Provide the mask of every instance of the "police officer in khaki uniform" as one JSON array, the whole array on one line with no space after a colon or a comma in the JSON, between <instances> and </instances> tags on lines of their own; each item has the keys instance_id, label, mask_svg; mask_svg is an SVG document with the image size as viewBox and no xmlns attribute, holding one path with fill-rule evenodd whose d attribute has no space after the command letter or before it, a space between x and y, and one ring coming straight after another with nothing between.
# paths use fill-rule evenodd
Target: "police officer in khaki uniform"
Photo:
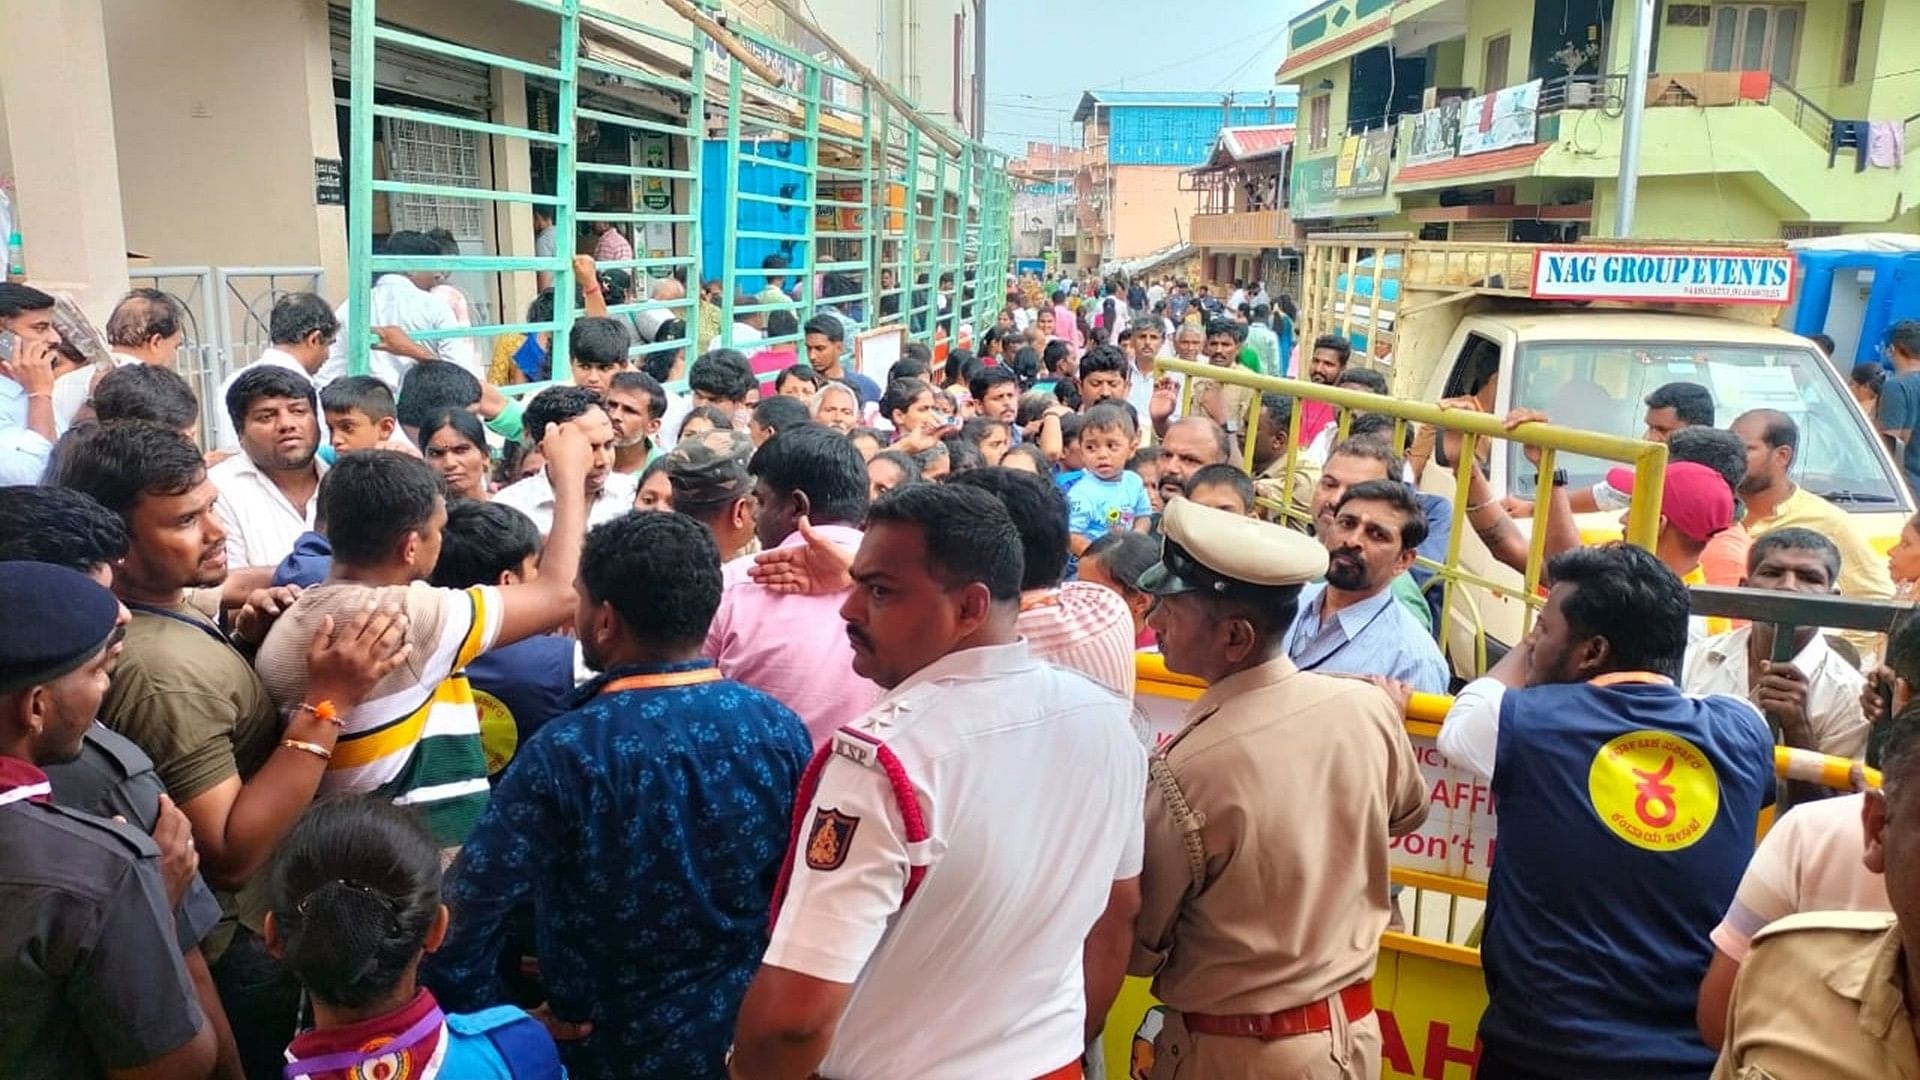
<instances>
[{"instance_id":1,"label":"police officer in khaki uniform","mask_svg":"<svg viewBox=\"0 0 1920 1080\"><path fill-rule=\"evenodd\" d=\"M1920 710L1909 709L1890 722L1881 754L1883 789L1867 793L1863 811L1866 868L1883 874L1893 915L1863 912L1808 912L1781 918L1756 935L1733 989L1715 1080L1786 1080L1812 1076L1825 1080L1920 1080L1920 995L1913 992L1920 975Z\"/></svg>"},{"instance_id":2,"label":"police officer in khaki uniform","mask_svg":"<svg viewBox=\"0 0 1920 1080\"><path fill-rule=\"evenodd\" d=\"M1302 585L1325 574L1325 547L1301 533L1180 500L1167 506L1162 561L1143 575L1140 588L1160 598L1149 617L1170 670L1203 678L1211 688L1189 708L1186 726L1154 756L1148 793L1142 895L1130 972L1154 977L1153 991L1168 1007L1151 1074L1156 1080L1258 1077L1376 1079L1381 1071L1381 1034L1369 994L1380 938L1389 916L1388 842L1425 821L1426 793L1401 717L1385 693L1360 680L1299 672L1282 649Z\"/></svg>"}]
</instances>

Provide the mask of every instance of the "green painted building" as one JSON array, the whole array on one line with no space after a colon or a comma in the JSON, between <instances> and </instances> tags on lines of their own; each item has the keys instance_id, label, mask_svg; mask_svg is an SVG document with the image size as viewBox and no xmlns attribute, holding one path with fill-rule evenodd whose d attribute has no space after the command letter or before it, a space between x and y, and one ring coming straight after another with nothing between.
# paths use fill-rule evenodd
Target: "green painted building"
<instances>
[{"instance_id":1,"label":"green painted building","mask_svg":"<svg viewBox=\"0 0 1920 1080\"><path fill-rule=\"evenodd\" d=\"M1558 240L1612 233L1625 102L1631 89L1646 98L1636 236L1669 239L1772 239L1872 231L1920 231L1920 163L1901 164L1896 145L1920 142L1920 72L1909 47L1920 38L1920 3L1913 0L1805 0L1739 3L1662 0L1656 7L1652 75L1646 87L1628 87L1634 0L1327 0L1289 23L1289 56L1275 80L1300 86L1300 107L1290 194L1291 217L1307 231L1374 228L1418 231L1430 238Z\"/></svg>"}]
</instances>

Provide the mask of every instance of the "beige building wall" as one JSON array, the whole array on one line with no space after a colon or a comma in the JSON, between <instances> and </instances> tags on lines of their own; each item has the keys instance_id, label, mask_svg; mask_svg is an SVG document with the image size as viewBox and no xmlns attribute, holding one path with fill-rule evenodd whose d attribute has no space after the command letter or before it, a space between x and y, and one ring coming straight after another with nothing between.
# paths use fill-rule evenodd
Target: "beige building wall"
<instances>
[{"instance_id":1,"label":"beige building wall","mask_svg":"<svg viewBox=\"0 0 1920 1080\"><path fill-rule=\"evenodd\" d=\"M90 317L103 320L126 287L126 240L121 217L116 146L106 131L113 111L100 0L41 0L32 4L0 4L0 93L12 99L11 122L4 132L17 215L25 243L28 273L36 285L72 293Z\"/></svg>"},{"instance_id":2,"label":"beige building wall","mask_svg":"<svg viewBox=\"0 0 1920 1080\"><path fill-rule=\"evenodd\" d=\"M326 6L315 0L104 0L110 72L114 101L113 136L117 145L128 246L158 265L309 265L335 261L334 281L344 275L344 212L314 205L314 158L338 156L327 61Z\"/></svg>"},{"instance_id":3,"label":"beige building wall","mask_svg":"<svg viewBox=\"0 0 1920 1080\"><path fill-rule=\"evenodd\" d=\"M1180 242L1187 236L1193 195L1179 191L1179 179L1182 169L1174 166L1128 166L1113 166L1108 214L1111 227L1112 242L1104 257L1109 260L1122 260L1145 255Z\"/></svg>"},{"instance_id":4,"label":"beige building wall","mask_svg":"<svg viewBox=\"0 0 1920 1080\"><path fill-rule=\"evenodd\" d=\"M973 37L977 15L975 0L834 0L814 5L814 18L834 39L869 65L881 78L928 113L969 127L972 119L971 81L975 70ZM961 26L959 95L955 97L955 28L957 17ZM752 0L728 0L728 6L754 7Z\"/></svg>"}]
</instances>

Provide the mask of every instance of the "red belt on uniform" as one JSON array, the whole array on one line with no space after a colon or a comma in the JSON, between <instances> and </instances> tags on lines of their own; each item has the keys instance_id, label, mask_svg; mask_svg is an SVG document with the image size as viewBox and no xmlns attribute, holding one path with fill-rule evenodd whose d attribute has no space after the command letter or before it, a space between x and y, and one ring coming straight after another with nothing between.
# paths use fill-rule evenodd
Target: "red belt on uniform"
<instances>
[{"instance_id":1,"label":"red belt on uniform","mask_svg":"<svg viewBox=\"0 0 1920 1080\"><path fill-rule=\"evenodd\" d=\"M1269 1014L1220 1015L1189 1013L1181 1013L1186 1030L1199 1034L1255 1038L1270 1040L1332 1030L1332 1004L1338 1000L1349 1023L1356 1022L1374 1011L1370 983L1362 982L1353 985L1326 999Z\"/></svg>"}]
</instances>

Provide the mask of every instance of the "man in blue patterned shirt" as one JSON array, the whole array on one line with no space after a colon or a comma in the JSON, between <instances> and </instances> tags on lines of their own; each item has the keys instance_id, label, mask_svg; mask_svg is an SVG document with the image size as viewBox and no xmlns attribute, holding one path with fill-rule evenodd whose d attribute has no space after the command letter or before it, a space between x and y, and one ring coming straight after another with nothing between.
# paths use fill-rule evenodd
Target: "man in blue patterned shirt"
<instances>
[{"instance_id":1,"label":"man in blue patterned shirt","mask_svg":"<svg viewBox=\"0 0 1920 1080\"><path fill-rule=\"evenodd\" d=\"M721 595L720 559L708 530L682 515L632 513L594 529L586 541L578 583L577 633L588 663L603 675L582 687L575 708L552 719L525 744L497 784L490 804L455 863L446 890L453 926L444 946L430 961L425 979L449 1010L469 1010L506 1000L497 975L509 912L518 902L533 902L538 959L548 1000L536 1013L555 1031L572 1077L687 1078L722 1076L736 1011L765 949L771 894L789 839L793 798L812 747L798 716L766 694L723 678L700 651Z\"/></svg>"}]
</instances>

